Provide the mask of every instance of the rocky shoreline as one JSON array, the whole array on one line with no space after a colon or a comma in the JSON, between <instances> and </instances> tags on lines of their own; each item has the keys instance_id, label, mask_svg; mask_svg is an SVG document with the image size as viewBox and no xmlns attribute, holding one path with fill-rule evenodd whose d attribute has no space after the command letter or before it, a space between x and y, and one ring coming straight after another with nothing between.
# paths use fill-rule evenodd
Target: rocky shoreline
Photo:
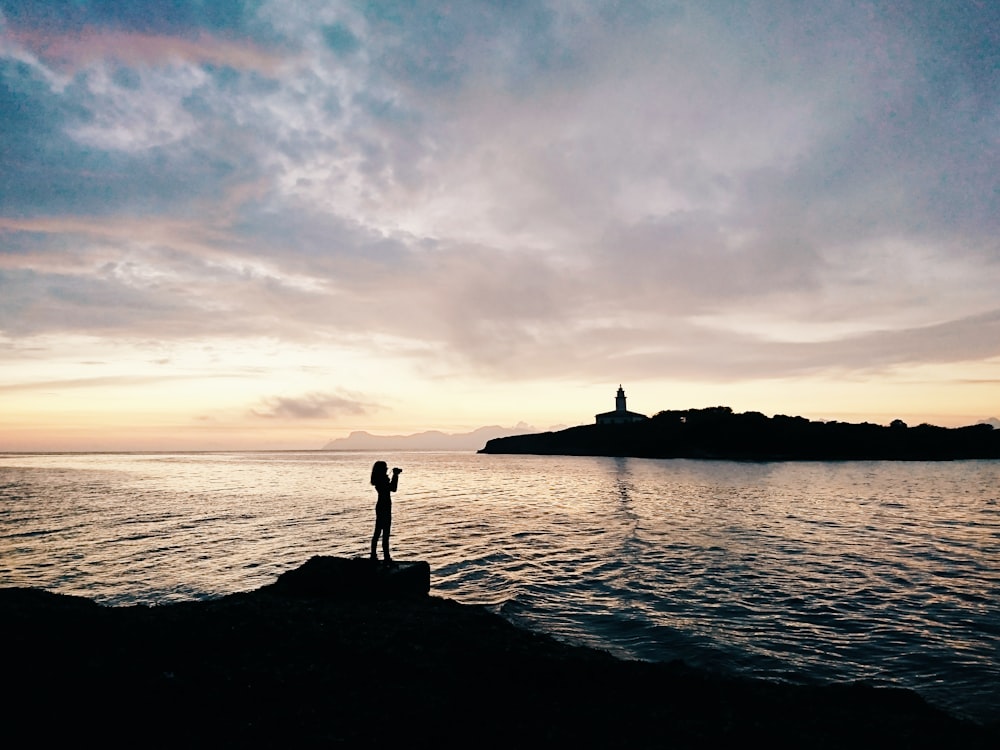
<instances>
[{"instance_id":1,"label":"rocky shoreline","mask_svg":"<svg viewBox=\"0 0 1000 750\"><path fill-rule=\"evenodd\" d=\"M519 629L484 609L425 594L419 571L412 585L381 586L378 572L361 588L329 583L333 558L315 558L290 577L258 590L205 601L156 606L103 607L89 600L30 589L0 589L0 620L6 654L4 670L9 693L7 733L37 742L96 740L103 744L212 746L353 745L365 742L472 743L489 746L572 742L579 746L703 746L711 742L766 743L770 746L842 747L851 744L903 747L999 747L1000 726L984 727L957 719L932 707L911 691L851 686L802 687L707 674L678 663L631 662Z\"/></svg>"}]
</instances>

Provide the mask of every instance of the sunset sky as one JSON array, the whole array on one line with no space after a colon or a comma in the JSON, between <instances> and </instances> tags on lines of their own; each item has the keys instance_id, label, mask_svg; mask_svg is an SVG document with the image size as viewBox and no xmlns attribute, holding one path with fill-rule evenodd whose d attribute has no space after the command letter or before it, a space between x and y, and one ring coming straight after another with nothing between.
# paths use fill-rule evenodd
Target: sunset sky
<instances>
[{"instance_id":1,"label":"sunset sky","mask_svg":"<svg viewBox=\"0 0 1000 750\"><path fill-rule=\"evenodd\" d=\"M0 0L0 451L317 448L354 430L396 434L523 423L539 430L592 422L624 385L630 409L645 413L712 406L823 419L960 426L1000 416L1000 4L986 0L793 0L436 2Z\"/></svg>"}]
</instances>

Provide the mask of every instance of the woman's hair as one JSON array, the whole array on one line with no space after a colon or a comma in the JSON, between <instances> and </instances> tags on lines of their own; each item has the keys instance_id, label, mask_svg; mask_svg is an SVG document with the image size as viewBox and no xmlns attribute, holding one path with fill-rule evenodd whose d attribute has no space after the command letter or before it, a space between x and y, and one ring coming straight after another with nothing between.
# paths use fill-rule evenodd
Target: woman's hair
<instances>
[{"instance_id":1,"label":"woman's hair","mask_svg":"<svg viewBox=\"0 0 1000 750\"><path fill-rule=\"evenodd\" d=\"M374 463L372 470L370 483L375 486L378 481L386 476L387 468L387 462L379 460Z\"/></svg>"}]
</instances>

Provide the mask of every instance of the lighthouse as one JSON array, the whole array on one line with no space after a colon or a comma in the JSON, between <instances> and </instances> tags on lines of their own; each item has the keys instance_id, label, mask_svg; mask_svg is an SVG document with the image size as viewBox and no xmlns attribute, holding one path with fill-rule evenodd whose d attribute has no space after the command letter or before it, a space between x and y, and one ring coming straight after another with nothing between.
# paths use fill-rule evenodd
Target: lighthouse
<instances>
[{"instance_id":1,"label":"lighthouse","mask_svg":"<svg viewBox=\"0 0 1000 750\"><path fill-rule=\"evenodd\" d=\"M615 397L615 411L600 413L594 416L597 424L624 424L638 422L646 420L647 416L639 413L628 411L626 405L626 396L622 385L620 384Z\"/></svg>"}]
</instances>

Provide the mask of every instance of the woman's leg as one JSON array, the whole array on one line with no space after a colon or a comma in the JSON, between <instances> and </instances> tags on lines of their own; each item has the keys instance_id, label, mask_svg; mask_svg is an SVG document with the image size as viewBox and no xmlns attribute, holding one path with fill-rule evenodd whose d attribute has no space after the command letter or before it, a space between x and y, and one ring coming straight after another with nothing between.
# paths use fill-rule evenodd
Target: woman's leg
<instances>
[{"instance_id":1,"label":"woman's leg","mask_svg":"<svg viewBox=\"0 0 1000 750\"><path fill-rule=\"evenodd\" d=\"M382 544L384 560L387 562L391 560L389 548L389 541L391 525L391 517L388 517L382 520Z\"/></svg>"}]
</instances>

